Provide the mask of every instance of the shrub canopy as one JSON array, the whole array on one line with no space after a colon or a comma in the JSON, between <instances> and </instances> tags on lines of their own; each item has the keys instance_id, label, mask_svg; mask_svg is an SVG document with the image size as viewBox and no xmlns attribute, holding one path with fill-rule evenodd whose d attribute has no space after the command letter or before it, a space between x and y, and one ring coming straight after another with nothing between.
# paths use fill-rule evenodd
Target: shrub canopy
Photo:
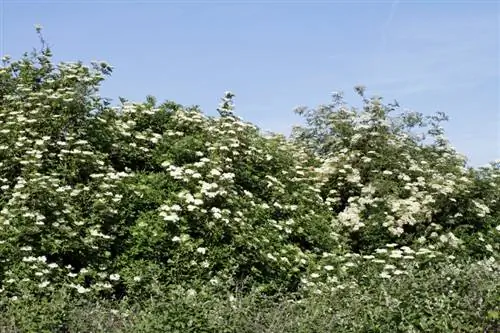
<instances>
[{"instance_id":1,"label":"shrub canopy","mask_svg":"<svg viewBox=\"0 0 500 333\"><path fill-rule=\"evenodd\" d=\"M384 104L380 98L366 98L362 88L357 88L364 104L360 110L346 106L341 95L334 95L332 102L314 109L299 108L298 113L305 117L306 125L295 129L291 139L275 134L266 134L234 114L233 93L227 92L221 100L218 117L207 117L196 107L186 107L170 101L160 104L150 95L140 104L122 99L116 108L98 94L100 84L113 69L103 61L88 67L80 62L53 64L51 51L42 41L42 48L13 62L4 56L0 80L0 292L11 299L25 295L41 295L65 286L81 295L134 296L152 294L157 287L182 286L193 288L203 285L238 287L256 286L267 293L280 288L293 291L313 292L363 284L371 275L385 280L405 274L407 269L464 256L484 260L484 264L497 268L498 255L500 163L477 169L467 167L464 158L449 145L439 124L447 118L441 114L427 117L415 112L394 113L400 109L397 104Z\"/></svg>"}]
</instances>

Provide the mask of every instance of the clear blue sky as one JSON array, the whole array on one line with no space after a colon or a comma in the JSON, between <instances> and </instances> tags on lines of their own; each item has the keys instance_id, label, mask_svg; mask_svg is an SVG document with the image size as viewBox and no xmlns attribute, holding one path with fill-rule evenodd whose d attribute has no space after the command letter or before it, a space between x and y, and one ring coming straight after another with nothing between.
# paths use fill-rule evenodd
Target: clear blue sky
<instances>
[{"instance_id":1,"label":"clear blue sky","mask_svg":"<svg viewBox=\"0 0 500 333\"><path fill-rule=\"evenodd\" d=\"M288 134L292 125L302 121L291 111L298 105L314 106L329 102L331 91L344 91L349 102L357 103L351 92L354 85L364 84L369 94L381 94L387 101L398 100L402 106L428 114L441 110L451 117L445 128L454 146L469 157L471 165L481 165L500 157L500 17L498 1L292 1L44 1L0 0L1 32L1 53L16 57L38 45L33 25L41 24L57 60L74 61L104 60L115 67L115 73L104 83L101 94L117 101L118 95L140 102L149 93L160 101L171 99L183 104L198 104L208 114L213 115L223 91L230 90L236 94L237 114L263 128Z\"/></svg>"}]
</instances>

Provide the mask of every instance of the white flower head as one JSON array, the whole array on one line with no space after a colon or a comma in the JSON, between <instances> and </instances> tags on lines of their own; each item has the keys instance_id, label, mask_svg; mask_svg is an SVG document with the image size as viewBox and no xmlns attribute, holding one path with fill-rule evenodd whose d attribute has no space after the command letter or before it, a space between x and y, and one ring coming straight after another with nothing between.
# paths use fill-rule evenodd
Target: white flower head
<instances>
[{"instance_id":1,"label":"white flower head","mask_svg":"<svg viewBox=\"0 0 500 333\"><path fill-rule=\"evenodd\" d=\"M109 277L110 280L114 281L118 281L120 279L120 275L118 274L111 274Z\"/></svg>"},{"instance_id":2,"label":"white flower head","mask_svg":"<svg viewBox=\"0 0 500 333\"><path fill-rule=\"evenodd\" d=\"M207 251L207 249L203 247L198 247L196 251L201 254L205 254Z\"/></svg>"}]
</instances>

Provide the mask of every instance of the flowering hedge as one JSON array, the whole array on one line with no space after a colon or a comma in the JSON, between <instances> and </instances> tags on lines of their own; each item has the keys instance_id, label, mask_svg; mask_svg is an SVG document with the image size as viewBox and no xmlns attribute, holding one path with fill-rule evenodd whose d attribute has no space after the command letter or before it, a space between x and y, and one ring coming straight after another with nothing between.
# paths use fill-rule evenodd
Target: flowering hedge
<instances>
[{"instance_id":1,"label":"flowering hedge","mask_svg":"<svg viewBox=\"0 0 500 333\"><path fill-rule=\"evenodd\" d=\"M207 117L197 107L186 107L170 101L159 104L149 95L142 104L122 100L117 108L98 95L99 86L113 68L101 61L88 67L79 62L52 64L51 52L42 39L42 49L13 62L4 56L0 79L0 300L39 296L65 287L82 296L144 296L168 286L196 289L200 285L239 287L256 286L263 292L281 288L319 293L326 289L353 287L374 276L385 281L406 273L407 269L454 259L458 256L473 256L492 269L498 269L499 195L500 164L473 170L448 144L439 125L444 115L428 117L410 112L392 116L398 105L384 105L379 98L367 99L359 88L364 104L362 111L347 107L337 94L331 104L313 110L299 109L306 120L305 127L295 129L292 139L265 133L234 115L233 94L226 92L218 109L219 117ZM431 142L418 131L426 128Z\"/></svg>"}]
</instances>

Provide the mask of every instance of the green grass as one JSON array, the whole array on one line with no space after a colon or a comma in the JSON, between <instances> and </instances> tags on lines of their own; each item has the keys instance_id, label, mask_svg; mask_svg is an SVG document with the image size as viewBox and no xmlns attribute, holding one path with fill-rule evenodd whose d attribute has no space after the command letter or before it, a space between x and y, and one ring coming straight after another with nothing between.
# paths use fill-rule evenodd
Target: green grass
<instances>
[{"instance_id":1,"label":"green grass","mask_svg":"<svg viewBox=\"0 0 500 333\"><path fill-rule=\"evenodd\" d=\"M190 296L184 291L164 291L149 299L110 301L79 301L69 297L62 292L55 295L51 302L45 302L40 299L20 300L9 305L0 318L0 332L209 332L267 332L272 333L355 332L482 332L488 327L498 327L499 321L495 317L499 310L500 298L500 287L498 281L498 270L468 263L459 266L441 265L423 270L417 270L397 279L383 281L372 279L356 288L339 289L334 292L312 295L299 299L291 294L283 294L272 297L263 297L253 293L232 297L222 292L205 291Z\"/></svg>"}]
</instances>

